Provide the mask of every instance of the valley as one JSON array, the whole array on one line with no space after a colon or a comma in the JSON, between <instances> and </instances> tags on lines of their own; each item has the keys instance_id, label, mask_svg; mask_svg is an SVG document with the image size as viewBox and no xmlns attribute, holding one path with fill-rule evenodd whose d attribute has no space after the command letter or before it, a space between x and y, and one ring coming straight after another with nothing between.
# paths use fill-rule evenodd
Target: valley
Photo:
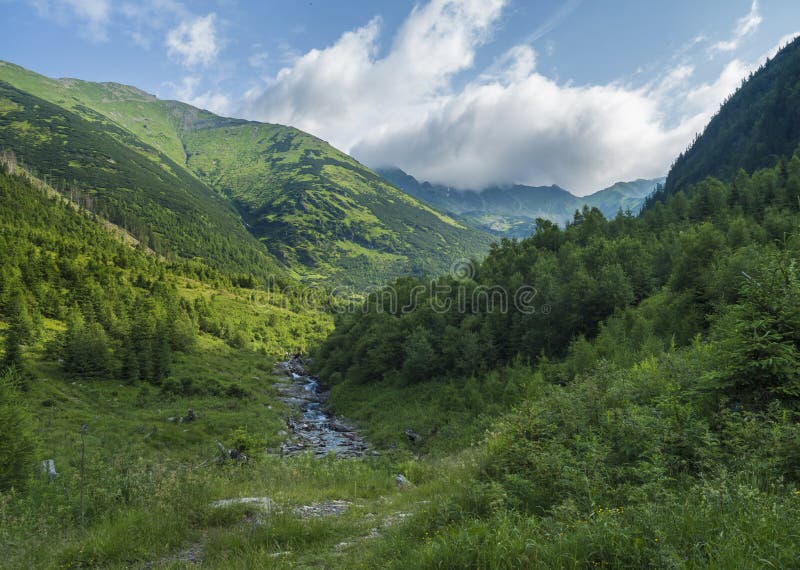
<instances>
[{"instance_id":1,"label":"valley","mask_svg":"<svg viewBox=\"0 0 800 570\"><path fill-rule=\"evenodd\" d=\"M790 568L796 566L800 517L800 164L799 39L791 40L753 69L661 179L635 178L579 198L558 185L499 184L473 190L425 182L397 168L372 169L319 137L292 126L223 116L183 102L166 100L128 85L46 77L9 62L0 62L0 543L3 568L299 568L386 569L649 568ZM493 118L482 95L500 99L522 73L539 89L520 89L534 105L555 84L586 127L623 90L626 104L672 92L613 84L603 89L550 83L533 61L558 53L514 51L517 63L494 80L490 72L465 83L468 105L435 80L403 75L409 89L422 82L437 104L405 121L403 134L423 125L432 132L462 111L466 116L446 139L453 153L470 147L469 134ZM379 21L345 35L334 56L321 47L295 57L247 101L262 101L275 86L301 82L320 59L327 64L322 91L344 75L370 98L376 85L358 77L365 68L398 75L419 18L441 24L425 30L452 34L452 18L485 16L488 4L446 3L444 14L430 15L437 2L416 6L391 46L377 48ZM389 134L398 100L379 92L386 104L384 130L366 133L352 148L368 157ZM397 152L413 164L431 141L421 132L418 153ZM605 103L601 111L575 102L590 95ZM362 55L344 71L334 66L352 52ZM212 14L188 39L222 22ZM299 106L318 91L308 87L290 101ZM626 158L641 160L655 136ZM486 41L479 29L454 41ZM362 104L358 109L373 119L384 112ZM520 150L519 173L535 158ZM341 132L363 124L353 112ZM204 65L193 60L181 68L199 74ZM180 38L167 34L173 59ZM587 170L609 167L601 156Z\"/></svg>"}]
</instances>

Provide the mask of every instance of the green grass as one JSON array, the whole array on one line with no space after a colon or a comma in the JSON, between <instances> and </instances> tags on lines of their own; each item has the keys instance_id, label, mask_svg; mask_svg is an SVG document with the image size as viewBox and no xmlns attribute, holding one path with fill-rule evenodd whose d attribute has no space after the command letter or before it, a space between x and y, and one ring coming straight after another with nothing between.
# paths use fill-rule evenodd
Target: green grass
<instances>
[{"instance_id":1,"label":"green grass","mask_svg":"<svg viewBox=\"0 0 800 570\"><path fill-rule=\"evenodd\" d=\"M665 496L660 503L641 506L599 506L591 511L579 513L566 501L557 513L549 517L528 516L500 509L480 517L444 515L434 507L416 517L415 541L410 540L410 528L401 529L362 554L359 569L389 561L388 568L482 568L491 569L540 568L738 568L791 567L795 563L792 545L797 540L795 528L800 514L800 504L796 494L783 489L760 491L747 481L725 481L715 480L693 487L683 496Z\"/></svg>"},{"instance_id":2,"label":"green grass","mask_svg":"<svg viewBox=\"0 0 800 570\"><path fill-rule=\"evenodd\" d=\"M515 396L522 395L509 386L505 399L497 393L497 400L493 399L494 388L504 389L498 386L490 386L486 379L479 381L473 379L465 386L460 383L425 383L399 388L391 382L382 382L357 385L347 382L333 386L331 402L343 414L361 421L370 439L385 447L396 446L414 453L439 455L459 450L480 440L485 431L496 417L513 406ZM415 443L409 442L405 433L405 429L412 429L422 437Z\"/></svg>"},{"instance_id":3,"label":"green grass","mask_svg":"<svg viewBox=\"0 0 800 570\"><path fill-rule=\"evenodd\" d=\"M403 388L338 386L332 402L358 419L382 455L356 460L317 459L309 455L285 458L256 451L248 464L220 466L214 460L217 440L229 444L241 428L263 448L278 446L288 409L277 400L271 375L273 359L248 349L234 348L217 338L201 334L194 351L176 360L172 376L178 386L191 379L195 394L66 377L44 352L27 352L34 379L26 395L39 423L42 456L55 458L60 475L52 484L37 476L26 494L0 496L0 541L8 568L183 567L182 557L196 556L206 568L540 568L735 568L792 567L800 515L800 490L776 475L768 459L774 446L767 433L781 441L778 421L733 423L726 438L747 451L750 439L766 445L767 451L737 454L736 470L719 461L702 476L660 478L641 469L614 472L618 450L591 443L591 435L612 443L619 428L629 435L617 444L663 446L654 427L644 406L675 406L663 396L675 392L670 377L692 378L709 353L701 345L665 356L660 366L652 358L624 373L601 367L569 387L547 385L520 366L499 373L520 388L505 403L491 377L474 386L485 398L475 402L442 386L414 385ZM335 500L349 501L348 509L339 516L303 519L293 508ZM212 501L240 497L269 497L275 504L269 515L249 506L211 507ZM77 426L89 424L86 442L86 514L80 513L80 437ZM540 488L548 492L546 510L532 511L517 500ZM617 490L603 487L618 478L657 478L643 486L621 483ZM420 446L403 442L402 428L413 427L425 436ZM636 401L639 411L618 423L615 408ZM168 422L166 417L183 415L192 406L199 418L191 423ZM395 473L403 473L413 485L401 491L393 482ZM584 450L586 457L566 455L569 444ZM447 418L433 437L426 427ZM682 433L672 428L662 436L669 442ZM695 427L682 425L688 436Z\"/></svg>"},{"instance_id":4,"label":"green grass","mask_svg":"<svg viewBox=\"0 0 800 570\"><path fill-rule=\"evenodd\" d=\"M175 566L182 550L197 548L206 568L238 566L278 567L338 564L349 550L375 538L363 538L398 521L397 513L409 513L431 498L424 483L407 492L397 490L392 476L400 466L422 484L422 472L413 473L414 460L378 457L348 461L300 456L286 459L257 451L248 464L222 466L215 463L217 439L230 445L233 432L242 426L266 448L278 446L288 409L277 400L270 373L272 360L250 351L234 349L217 340L203 336L197 351L175 363L174 377L179 381L190 377L197 388L219 383L223 389L234 384L247 392L247 396L169 394L152 387L121 385L112 381L90 381L63 377L52 363L39 361L31 368L35 378L26 397L37 412L42 456L54 459L60 476L52 483L37 475L26 495L7 494L0 498L0 542L4 549L4 568L130 567L150 562ZM293 512L294 507L341 499L352 503L342 516L302 519ZM275 502L275 511L268 516L248 506L211 507L213 500L264 495ZM88 424L86 440L85 513L80 510L80 424ZM199 417L192 423L167 422L169 416L183 416L191 406Z\"/></svg>"}]
</instances>

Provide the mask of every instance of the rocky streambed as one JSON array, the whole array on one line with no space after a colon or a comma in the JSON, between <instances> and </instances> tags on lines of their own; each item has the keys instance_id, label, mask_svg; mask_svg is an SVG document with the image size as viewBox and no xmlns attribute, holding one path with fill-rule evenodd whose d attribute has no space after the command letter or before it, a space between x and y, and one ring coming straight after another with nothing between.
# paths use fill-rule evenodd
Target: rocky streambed
<instances>
[{"instance_id":1,"label":"rocky streambed","mask_svg":"<svg viewBox=\"0 0 800 570\"><path fill-rule=\"evenodd\" d=\"M344 420L328 413L323 406L329 394L321 389L317 378L308 373L301 359L297 357L278 363L275 373L281 378L275 385L284 403L298 410L300 416L291 418L287 421L289 436L281 446L282 454L292 455L310 451L321 457L332 453L341 458L351 458L365 456L369 447L355 428Z\"/></svg>"}]
</instances>

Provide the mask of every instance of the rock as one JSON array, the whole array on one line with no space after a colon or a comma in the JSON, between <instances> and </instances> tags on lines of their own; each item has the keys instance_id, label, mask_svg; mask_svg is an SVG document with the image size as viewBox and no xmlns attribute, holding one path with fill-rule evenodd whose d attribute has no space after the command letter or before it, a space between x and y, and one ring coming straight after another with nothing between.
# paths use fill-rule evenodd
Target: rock
<instances>
[{"instance_id":1,"label":"rock","mask_svg":"<svg viewBox=\"0 0 800 570\"><path fill-rule=\"evenodd\" d=\"M242 463L246 463L249 459L247 455L235 448L227 449L221 442L217 441L217 444L220 450L220 456L217 460L222 463L229 460Z\"/></svg>"},{"instance_id":2,"label":"rock","mask_svg":"<svg viewBox=\"0 0 800 570\"><path fill-rule=\"evenodd\" d=\"M288 376L283 376L274 386L281 401L298 410L300 414L287 420L286 436L283 431L279 433L280 437L287 438L281 445L281 452L286 455L293 455L303 453L312 453L319 458L333 453L339 458L351 458L365 455L367 447L360 435L344 421L330 414L323 406L329 394L319 388L319 379L309 374L305 368L304 361L296 357L278 365L277 369L286 369Z\"/></svg>"},{"instance_id":3,"label":"rock","mask_svg":"<svg viewBox=\"0 0 800 570\"><path fill-rule=\"evenodd\" d=\"M417 432L410 428L407 428L404 433L409 441L415 444L421 441L421 437Z\"/></svg>"},{"instance_id":4,"label":"rock","mask_svg":"<svg viewBox=\"0 0 800 570\"><path fill-rule=\"evenodd\" d=\"M384 528L389 528L399 523L401 523L407 518L412 516L412 513L404 512L398 512L391 514L385 518L382 524Z\"/></svg>"},{"instance_id":5,"label":"rock","mask_svg":"<svg viewBox=\"0 0 800 570\"><path fill-rule=\"evenodd\" d=\"M298 506L293 510L296 515L302 518L308 518L341 515L352 504L348 501L340 500L334 500L325 502L316 503L309 505Z\"/></svg>"},{"instance_id":6,"label":"rock","mask_svg":"<svg viewBox=\"0 0 800 570\"><path fill-rule=\"evenodd\" d=\"M177 421L177 418L173 416L171 416L167 418L167 422L168 422L172 423Z\"/></svg>"},{"instance_id":7,"label":"rock","mask_svg":"<svg viewBox=\"0 0 800 570\"><path fill-rule=\"evenodd\" d=\"M333 420L334 421L329 422L329 427L331 430L343 433L352 433L353 429L341 422Z\"/></svg>"},{"instance_id":8,"label":"rock","mask_svg":"<svg viewBox=\"0 0 800 570\"><path fill-rule=\"evenodd\" d=\"M47 474L49 480L51 481L55 479L58 475L56 471L55 464L53 459L46 459L41 462L41 468L42 472Z\"/></svg>"},{"instance_id":9,"label":"rock","mask_svg":"<svg viewBox=\"0 0 800 570\"><path fill-rule=\"evenodd\" d=\"M402 490L407 488L411 486L411 482L402 474L395 475L395 482L398 488L398 489Z\"/></svg>"},{"instance_id":10,"label":"rock","mask_svg":"<svg viewBox=\"0 0 800 570\"><path fill-rule=\"evenodd\" d=\"M271 513L276 508L274 503L269 497L242 497L240 498L221 499L213 502L212 506L216 508L222 508L234 505L246 505L255 507L263 510L268 513Z\"/></svg>"},{"instance_id":11,"label":"rock","mask_svg":"<svg viewBox=\"0 0 800 570\"><path fill-rule=\"evenodd\" d=\"M238 449L234 448L229 450L228 451L230 459L239 462L247 462L249 459L247 455L241 452Z\"/></svg>"},{"instance_id":12,"label":"rock","mask_svg":"<svg viewBox=\"0 0 800 570\"><path fill-rule=\"evenodd\" d=\"M201 564L203 552L203 545L199 543L195 543L173 555L166 556L162 558L154 563L146 563L142 568L148 569L152 568L173 567L188 568L188 567Z\"/></svg>"}]
</instances>

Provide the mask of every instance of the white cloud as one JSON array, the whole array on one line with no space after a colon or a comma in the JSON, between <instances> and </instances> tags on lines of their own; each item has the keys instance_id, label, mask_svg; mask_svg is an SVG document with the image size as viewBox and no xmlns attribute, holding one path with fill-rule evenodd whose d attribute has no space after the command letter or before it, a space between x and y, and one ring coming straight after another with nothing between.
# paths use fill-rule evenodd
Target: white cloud
<instances>
[{"instance_id":1,"label":"white cloud","mask_svg":"<svg viewBox=\"0 0 800 570\"><path fill-rule=\"evenodd\" d=\"M754 70L754 66L746 64L738 59L734 59L725 66L717 79L712 83L702 84L691 89L686 95L686 102L698 110L710 110L715 112L721 103L738 88L742 81L750 72Z\"/></svg>"},{"instance_id":2,"label":"white cloud","mask_svg":"<svg viewBox=\"0 0 800 570\"><path fill-rule=\"evenodd\" d=\"M191 19L192 15L188 11L181 3L174 0L138 0L134 2L124 2L120 4L118 10L123 27L134 44L145 50L149 50L157 39L163 36L165 29L183 20Z\"/></svg>"},{"instance_id":3,"label":"white cloud","mask_svg":"<svg viewBox=\"0 0 800 570\"><path fill-rule=\"evenodd\" d=\"M695 68L682 57L658 80L639 87L618 82L582 86L551 79L536 70L536 52L528 45L516 45L476 78L465 82L461 73L473 68L477 50L490 39L504 7L505 0L434 0L413 10L384 53L379 50L380 19L373 19L362 27L344 34L332 45L299 55L260 87L247 92L239 112L250 118L293 125L318 135L371 166L396 165L420 178L463 188L480 188L490 184L521 183L536 185L557 183L577 193L588 193L622 179L661 176L753 67L735 59L723 67L719 77L705 84L691 84ZM760 23L756 2L748 16L740 21L736 32L744 37Z\"/></svg>"},{"instance_id":4,"label":"white cloud","mask_svg":"<svg viewBox=\"0 0 800 570\"><path fill-rule=\"evenodd\" d=\"M435 0L422 7L416 7L395 36L391 51L379 60L377 41L382 21L377 17L361 28L345 33L334 45L322 50L314 49L294 59L291 65L280 70L257 95L252 93L245 101L245 113L252 116L295 125L333 140L341 147L350 149L362 140L365 130L388 129L417 120L449 90L451 77L473 65L474 48L487 40L504 4L503 0Z\"/></svg>"},{"instance_id":5,"label":"white cloud","mask_svg":"<svg viewBox=\"0 0 800 570\"><path fill-rule=\"evenodd\" d=\"M68 5L74 11L77 16L85 21L91 35L99 40L103 41L107 39L107 35L106 26L109 19L111 8L108 0L64 0L64 3Z\"/></svg>"},{"instance_id":6,"label":"white cloud","mask_svg":"<svg viewBox=\"0 0 800 570\"><path fill-rule=\"evenodd\" d=\"M84 27L82 34L92 41L100 42L108 41L107 27L110 19L111 11L111 5L109 0L31 0L31 4L35 7L40 16L53 19L67 24L73 20L81 21Z\"/></svg>"},{"instance_id":7,"label":"white cloud","mask_svg":"<svg viewBox=\"0 0 800 570\"><path fill-rule=\"evenodd\" d=\"M770 59L775 56L778 51L793 41L800 35L800 31L796 31L792 33L787 34L780 38L776 45L760 58L761 60Z\"/></svg>"},{"instance_id":8,"label":"white cloud","mask_svg":"<svg viewBox=\"0 0 800 570\"><path fill-rule=\"evenodd\" d=\"M523 78L516 77L512 82L502 72L492 79L470 84L462 91L428 113L424 120L390 132L369 133L353 150L356 156L371 164L397 163L421 178L465 188L480 188L492 184L519 182L537 185L558 184L578 193L589 193L619 180L663 175L670 162L708 117L695 116L673 128L664 128L658 102L646 90L636 90L615 84L583 87L559 84L534 71Z\"/></svg>"},{"instance_id":9,"label":"white cloud","mask_svg":"<svg viewBox=\"0 0 800 570\"><path fill-rule=\"evenodd\" d=\"M190 75L182 78L179 84L170 83L169 86L175 94L177 99L196 107L210 111L223 116L230 115L234 106L231 98L225 94L215 93L209 90L199 93L197 92L199 87L202 82L202 77Z\"/></svg>"},{"instance_id":10,"label":"white cloud","mask_svg":"<svg viewBox=\"0 0 800 570\"><path fill-rule=\"evenodd\" d=\"M216 26L216 16L213 12L203 17L195 17L184 20L176 27L169 31L166 38L166 44L169 56L175 59L186 67L207 66L215 61L220 50Z\"/></svg>"},{"instance_id":11,"label":"white cloud","mask_svg":"<svg viewBox=\"0 0 800 570\"><path fill-rule=\"evenodd\" d=\"M567 1L543 23L534 30L526 39L526 43L532 44L532 43L556 29L573 12L579 7L583 0L566 0Z\"/></svg>"},{"instance_id":12,"label":"white cloud","mask_svg":"<svg viewBox=\"0 0 800 570\"><path fill-rule=\"evenodd\" d=\"M148 49L154 42L155 38L161 38L167 29L183 21L190 21L195 17L183 4L175 0L137 0L133 2L126 1L120 4L118 10L128 32L137 44Z\"/></svg>"},{"instance_id":13,"label":"white cloud","mask_svg":"<svg viewBox=\"0 0 800 570\"><path fill-rule=\"evenodd\" d=\"M751 6L749 13L738 20L737 25L734 31L733 35L730 39L721 41L714 44L709 48L712 55L721 52L731 52L737 49L743 39L755 32L763 20L759 12L758 5L758 0L753 0Z\"/></svg>"}]
</instances>

